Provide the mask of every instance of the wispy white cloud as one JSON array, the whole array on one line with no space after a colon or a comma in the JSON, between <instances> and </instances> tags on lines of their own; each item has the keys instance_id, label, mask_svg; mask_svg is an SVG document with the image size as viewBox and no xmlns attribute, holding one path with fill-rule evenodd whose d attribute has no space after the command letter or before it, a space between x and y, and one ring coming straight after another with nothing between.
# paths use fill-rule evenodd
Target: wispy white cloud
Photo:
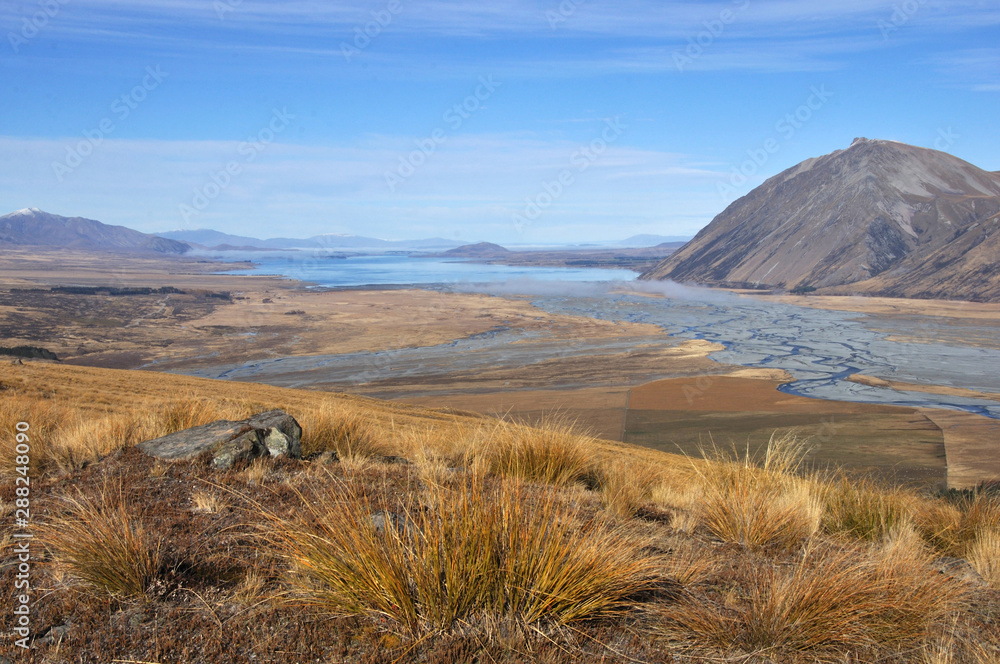
<instances>
[{"instance_id":1,"label":"wispy white cloud","mask_svg":"<svg viewBox=\"0 0 1000 664\"><path fill-rule=\"evenodd\" d=\"M350 44L357 28L378 30L379 47L365 54L366 64L387 69L433 59L439 72L464 67L462 60L428 56L427 47L434 39L528 40L530 56L506 61L508 70L544 75L554 65L561 74L618 71L664 71L675 67L670 53L711 32L711 43L694 69L812 70L838 67L838 56L884 45L880 23L897 21L898 2L862 0L815 3L792 0L740 0L665 2L658 0L625 0L613 4L585 2L554 24L549 18L560 11L559 0L521 0L469 2L462 0L398 1L398 12L389 12L390 3L355 0L327 4L305 0L147 0L124 4L115 0L72 0L45 29L62 38L96 42L127 42L147 48L181 49L195 58L200 50L232 49L304 56L341 56L341 43ZM1000 25L1000 8L986 7L977 0L928 0L906 15L892 38L903 40L902 32L931 24L936 31ZM0 24L12 29L38 9L35 2L13 2L0 9ZM586 50L573 43L580 38L589 39Z\"/></svg>"},{"instance_id":2,"label":"wispy white cloud","mask_svg":"<svg viewBox=\"0 0 1000 664\"><path fill-rule=\"evenodd\" d=\"M929 60L942 76L956 86L982 92L994 92L1000 90L1000 48L979 48L977 49L966 49L944 55L937 56Z\"/></svg>"},{"instance_id":3,"label":"wispy white cloud","mask_svg":"<svg viewBox=\"0 0 1000 664\"><path fill-rule=\"evenodd\" d=\"M0 210L37 207L61 214L86 216L147 231L207 227L233 232L266 234L284 226L282 233L293 235L339 232L386 236L444 234L472 239L555 241L565 238L612 239L626 231L693 234L719 210L714 184L721 175L696 164L693 156L613 145L581 171L573 158L586 146L565 140L545 140L522 134L453 136L393 191L386 184L386 174L415 149L414 138L381 135L347 146L309 146L276 142L266 146L250 162L238 142L216 141L106 140L60 181L52 168L84 139L35 139L0 137ZM514 228L511 216L564 171L572 171L572 183L528 230ZM222 175L228 163L238 163L240 172L229 177Z\"/></svg>"}]
</instances>

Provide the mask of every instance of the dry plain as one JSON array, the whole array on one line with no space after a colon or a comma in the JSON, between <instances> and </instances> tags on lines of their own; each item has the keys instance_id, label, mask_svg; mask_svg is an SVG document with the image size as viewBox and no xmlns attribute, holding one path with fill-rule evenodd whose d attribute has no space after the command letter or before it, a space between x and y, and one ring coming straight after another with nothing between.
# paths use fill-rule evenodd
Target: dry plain
<instances>
[{"instance_id":1,"label":"dry plain","mask_svg":"<svg viewBox=\"0 0 1000 664\"><path fill-rule=\"evenodd\" d=\"M708 357L718 344L670 338L658 326L548 313L521 299L425 290L319 290L278 278L216 274L223 265L190 259L106 258L73 252L6 252L0 270L0 346L30 345L54 351L65 364L194 373L202 366L295 358L308 366L309 358L440 345L514 329L522 335L510 348L522 361L512 365L462 368L461 357L450 357L448 366L395 374L389 361L347 391L425 406L514 416L534 423L558 413L607 440L622 440L666 451L694 452L708 444L761 447L775 430L794 430L812 439L815 464L838 466L924 484L961 486L1000 476L997 421L968 413L808 399L777 392L786 376L715 362ZM895 316L934 316L947 323L973 319L1000 322L1000 305L884 300L873 298L785 298L797 304ZM172 289L148 293L66 292L64 286ZM293 386L342 391L304 371ZM581 346L596 350L553 355L553 348Z\"/></svg>"}]
</instances>

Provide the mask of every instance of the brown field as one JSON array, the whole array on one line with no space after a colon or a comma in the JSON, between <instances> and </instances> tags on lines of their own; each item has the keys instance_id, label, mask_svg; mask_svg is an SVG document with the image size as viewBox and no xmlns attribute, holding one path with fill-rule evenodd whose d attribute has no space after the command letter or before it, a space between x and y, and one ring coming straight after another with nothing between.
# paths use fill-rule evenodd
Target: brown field
<instances>
[{"instance_id":1,"label":"brown field","mask_svg":"<svg viewBox=\"0 0 1000 664\"><path fill-rule=\"evenodd\" d=\"M0 266L0 339L5 346L26 345L42 347L75 364L123 368L180 369L277 357L372 351L435 345L504 327L543 332L550 340L664 336L657 326L608 322L576 317L550 315L522 301L472 294L447 294L424 290L310 291L300 282L263 277L207 273L221 265L182 259L108 258L58 252L36 253L6 256ZM184 293L117 296L14 291L62 285L176 288Z\"/></svg>"},{"instance_id":2,"label":"brown field","mask_svg":"<svg viewBox=\"0 0 1000 664\"><path fill-rule=\"evenodd\" d=\"M822 309L889 315L915 315L1000 321L1000 303L981 303L952 300L913 299L859 296L797 295L766 295L756 294L751 291L736 291L741 294L760 299Z\"/></svg>"},{"instance_id":3,"label":"brown field","mask_svg":"<svg viewBox=\"0 0 1000 664\"><path fill-rule=\"evenodd\" d=\"M656 326L613 323L578 317L549 315L521 300L417 290L313 291L296 281L211 273L221 265L184 259L102 258L77 253L12 251L0 265L0 345L41 345L76 365L182 371L205 365L280 357L297 357L434 345L505 327L535 332L540 343L554 344L593 340L631 340L630 350L534 361L512 368L496 367L406 379L393 377L390 371L357 389L368 395L432 407L447 407L484 414L507 414L534 423L558 413L607 440L622 440L668 451L692 452L709 443L758 447L776 430L793 429L812 439L815 463L848 466L904 481L961 486L1000 476L991 441L997 440L992 422L974 415L948 413L934 418L912 409L800 399L775 391L782 377L719 364L706 357L714 347L707 342L670 340ZM1000 305L861 298L780 296L792 303L905 316L930 314L948 320L992 320L1000 315ZM119 296L13 291L59 285L177 288L185 293ZM314 389L332 389L309 372L285 378ZM93 408L108 407L120 395L91 393ZM519 343L518 351L530 357L531 340ZM151 372L149 382L154 386L169 379ZM260 391L272 388L246 385L235 390ZM955 389L922 387L927 391Z\"/></svg>"}]
</instances>

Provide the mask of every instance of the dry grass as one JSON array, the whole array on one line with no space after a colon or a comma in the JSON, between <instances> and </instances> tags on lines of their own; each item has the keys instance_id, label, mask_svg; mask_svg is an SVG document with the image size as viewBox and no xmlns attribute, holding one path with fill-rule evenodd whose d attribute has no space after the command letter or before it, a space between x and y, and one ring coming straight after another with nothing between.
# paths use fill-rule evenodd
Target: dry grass
<instances>
[{"instance_id":1,"label":"dry grass","mask_svg":"<svg viewBox=\"0 0 1000 664\"><path fill-rule=\"evenodd\" d=\"M204 512L213 514L221 512L227 508L229 504L227 500L214 492L203 490L197 490L192 493L191 498L192 509L195 511Z\"/></svg>"},{"instance_id":2,"label":"dry grass","mask_svg":"<svg viewBox=\"0 0 1000 664\"><path fill-rule=\"evenodd\" d=\"M983 530L972 543L968 552L968 561L993 590L1000 590L1000 530Z\"/></svg>"},{"instance_id":3,"label":"dry grass","mask_svg":"<svg viewBox=\"0 0 1000 664\"><path fill-rule=\"evenodd\" d=\"M916 498L910 491L882 486L867 478L848 478L842 476L825 483L823 493L824 508L823 527L826 532L871 541L882 539L896 526L910 520Z\"/></svg>"},{"instance_id":4,"label":"dry grass","mask_svg":"<svg viewBox=\"0 0 1000 664\"><path fill-rule=\"evenodd\" d=\"M55 563L66 568L70 575L83 583L92 590L102 591L117 596L140 596L145 594L161 570L160 542L153 537L137 513L137 507L129 503L121 494L114 495L106 490L95 499L81 495L63 498L65 509L41 526L39 530L42 540L50 550Z\"/></svg>"},{"instance_id":5,"label":"dry grass","mask_svg":"<svg viewBox=\"0 0 1000 664\"><path fill-rule=\"evenodd\" d=\"M437 489L424 504L376 505L347 487L300 495L308 516L296 521L265 513L270 523L267 538L292 566L292 583L301 602L332 615L357 615L388 619L399 631L414 634L470 627L482 617L526 623L549 621L560 624L621 613L629 607L629 598L650 585L653 563L617 531L593 522L580 523L575 511L562 505L551 491L532 496L523 485L507 482L488 485L480 478L455 490ZM377 513L383 515L376 524L372 516Z\"/></svg>"},{"instance_id":6,"label":"dry grass","mask_svg":"<svg viewBox=\"0 0 1000 664\"><path fill-rule=\"evenodd\" d=\"M880 552L867 555L858 551L828 549L821 551L807 551L800 562L786 569L764 565L751 570L742 591L742 600L734 605L712 604L689 599L665 612L665 625L671 635L708 642L728 650L736 649L745 652L799 651L813 653L855 651L859 648L895 649L923 642L927 638L931 625L955 607L961 599L961 591L942 575L935 574L920 557Z\"/></svg>"},{"instance_id":7,"label":"dry grass","mask_svg":"<svg viewBox=\"0 0 1000 664\"><path fill-rule=\"evenodd\" d=\"M640 463L628 460L617 459L603 464L592 463L602 503L609 512L620 518L628 518L633 516L647 503L651 501L654 488L661 485L661 469L646 463Z\"/></svg>"},{"instance_id":8,"label":"dry grass","mask_svg":"<svg viewBox=\"0 0 1000 664\"><path fill-rule=\"evenodd\" d=\"M795 475L805 453L804 445L793 434L772 437L758 466L747 454L742 460L713 449L714 463L695 466L701 482L701 496L697 508L698 520L713 534L724 541L733 542L752 549L773 546L792 550L815 533L819 526L822 509L814 493L813 483Z\"/></svg>"},{"instance_id":9,"label":"dry grass","mask_svg":"<svg viewBox=\"0 0 1000 664\"><path fill-rule=\"evenodd\" d=\"M497 420L488 427L480 429L468 448L468 465L495 476L515 478L558 486L567 486L589 479L594 471L595 454L588 437L576 432L572 424L554 417L533 426L507 420Z\"/></svg>"},{"instance_id":10,"label":"dry grass","mask_svg":"<svg viewBox=\"0 0 1000 664\"><path fill-rule=\"evenodd\" d=\"M319 406L302 411L297 417L303 429L302 451L305 456L331 451L335 452L340 459L364 459L388 455L393 452L379 430L373 423L372 418L363 411L335 402L325 402Z\"/></svg>"},{"instance_id":11,"label":"dry grass","mask_svg":"<svg viewBox=\"0 0 1000 664\"><path fill-rule=\"evenodd\" d=\"M920 507L914 518L924 537L939 550L948 555L957 556L965 556L972 545L982 534L1000 530L1000 497L982 492L974 492L972 496L963 498L952 504L936 501L928 501Z\"/></svg>"}]
</instances>

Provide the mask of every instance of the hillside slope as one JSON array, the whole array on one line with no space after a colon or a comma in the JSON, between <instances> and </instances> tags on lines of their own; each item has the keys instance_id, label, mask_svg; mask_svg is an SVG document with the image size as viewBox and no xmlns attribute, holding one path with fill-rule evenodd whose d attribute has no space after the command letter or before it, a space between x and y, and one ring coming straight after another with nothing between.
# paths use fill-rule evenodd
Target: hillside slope
<instances>
[{"instance_id":1,"label":"hillside slope","mask_svg":"<svg viewBox=\"0 0 1000 664\"><path fill-rule=\"evenodd\" d=\"M715 285L787 288L806 286L837 292L859 292L906 297L934 297L997 301L1000 297L1000 177L945 153L895 142L858 138L849 148L805 161L773 177L725 209L687 245L642 277Z\"/></svg>"},{"instance_id":2,"label":"hillside slope","mask_svg":"<svg viewBox=\"0 0 1000 664\"><path fill-rule=\"evenodd\" d=\"M98 221L79 217L65 217L48 213L35 208L26 208L0 217L0 245L29 246L122 253L147 252L166 254L182 254L190 250L190 246L182 242L147 234L125 227L104 224Z\"/></svg>"}]
</instances>

